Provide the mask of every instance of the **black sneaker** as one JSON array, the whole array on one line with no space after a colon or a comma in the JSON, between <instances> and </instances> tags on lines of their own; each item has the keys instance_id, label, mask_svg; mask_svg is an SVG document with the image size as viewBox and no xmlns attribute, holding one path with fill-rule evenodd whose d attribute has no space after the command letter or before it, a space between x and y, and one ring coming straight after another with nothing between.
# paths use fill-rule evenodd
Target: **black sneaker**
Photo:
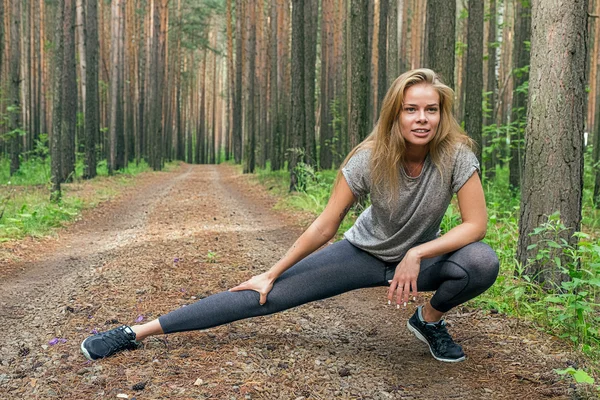
<instances>
[{"instance_id":1,"label":"black sneaker","mask_svg":"<svg viewBox=\"0 0 600 400\"><path fill-rule=\"evenodd\" d=\"M85 357L90 360L95 360L107 357L118 352L125 350L132 350L137 348L140 343L136 341L136 335L130 327L125 325L120 327L88 337L81 344L81 350Z\"/></svg>"},{"instance_id":2,"label":"black sneaker","mask_svg":"<svg viewBox=\"0 0 600 400\"><path fill-rule=\"evenodd\" d=\"M447 330L445 320L434 323L427 323L422 320L421 315L421 305L415 312L411 318L407 322L408 329L414 333L416 337L428 345L431 353L435 359L445 362L459 362L465 360L465 355L461 346L455 343Z\"/></svg>"}]
</instances>

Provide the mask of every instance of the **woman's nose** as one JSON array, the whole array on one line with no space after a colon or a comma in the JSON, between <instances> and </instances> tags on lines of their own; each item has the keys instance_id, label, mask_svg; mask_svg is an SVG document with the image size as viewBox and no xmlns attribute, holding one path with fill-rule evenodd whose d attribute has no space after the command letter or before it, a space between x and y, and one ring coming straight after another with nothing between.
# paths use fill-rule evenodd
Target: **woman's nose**
<instances>
[{"instance_id":1,"label":"woman's nose","mask_svg":"<svg viewBox=\"0 0 600 400\"><path fill-rule=\"evenodd\" d=\"M425 110L422 110L418 111L418 120L419 122L423 122L427 121L427 116Z\"/></svg>"}]
</instances>

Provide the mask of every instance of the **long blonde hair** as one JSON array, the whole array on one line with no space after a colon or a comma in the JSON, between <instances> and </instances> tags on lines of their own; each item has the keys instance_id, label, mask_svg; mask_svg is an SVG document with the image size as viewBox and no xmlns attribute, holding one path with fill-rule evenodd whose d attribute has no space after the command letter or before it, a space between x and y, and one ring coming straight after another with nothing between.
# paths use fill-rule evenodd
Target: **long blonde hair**
<instances>
[{"instance_id":1,"label":"long blonde hair","mask_svg":"<svg viewBox=\"0 0 600 400\"><path fill-rule=\"evenodd\" d=\"M405 72L395 80L386 94L382 104L380 116L372 132L358 145L350 152L340 167L340 171L357 151L364 149L370 149L370 173L372 190L377 190L389 202L393 202L397 197L400 184L400 168L406 160L406 144L401 132L399 117L402 110L405 92L409 87L419 84L429 84L439 93L440 119L437 131L429 144L429 153L432 161L441 174L451 157L456 145L462 143L472 148L474 143L465 133L452 114L454 99L454 91L442 82L436 73L432 70L423 68ZM338 181L341 177L341 171L338 175Z\"/></svg>"}]
</instances>

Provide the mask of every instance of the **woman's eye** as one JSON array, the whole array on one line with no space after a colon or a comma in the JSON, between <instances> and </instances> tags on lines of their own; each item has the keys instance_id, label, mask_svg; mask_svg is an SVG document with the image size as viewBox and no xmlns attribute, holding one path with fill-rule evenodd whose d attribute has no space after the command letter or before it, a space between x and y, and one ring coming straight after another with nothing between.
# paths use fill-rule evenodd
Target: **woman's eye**
<instances>
[{"instance_id":1,"label":"woman's eye","mask_svg":"<svg viewBox=\"0 0 600 400\"><path fill-rule=\"evenodd\" d=\"M411 107L407 107L409 108L405 108L405 111L409 113L411 113L415 112L415 108Z\"/></svg>"},{"instance_id":2,"label":"woman's eye","mask_svg":"<svg viewBox=\"0 0 600 400\"><path fill-rule=\"evenodd\" d=\"M431 108L427 110L430 111L428 112L433 114L438 112L438 109L436 108Z\"/></svg>"}]
</instances>

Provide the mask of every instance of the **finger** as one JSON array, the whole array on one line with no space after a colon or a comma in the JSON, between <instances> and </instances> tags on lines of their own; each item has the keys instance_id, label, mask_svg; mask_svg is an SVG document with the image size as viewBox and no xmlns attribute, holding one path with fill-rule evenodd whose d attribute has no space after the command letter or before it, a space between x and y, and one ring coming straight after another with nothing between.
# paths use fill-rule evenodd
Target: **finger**
<instances>
[{"instance_id":1,"label":"finger","mask_svg":"<svg viewBox=\"0 0 600 400\"><path fill-rule=\"evenodd\" d=\"M388 294L387 298L388 300L388 304L392 304L391 303L393 299L394 290L395 292L396 283L392 281L388 290Z\"/></svg>"},{"instance_id":2,"label":"finger","mask_svg":"<svg viewBox=\"0 0 600 400\"><path fill-rule=\"evenodd\" d=\"M402 301L403 290L403 286L402 283L399 283L397 289L396 296L396 300L397 308L399 308Z\"/></svg>"},{"instance_id":3,"label":"finger","mask_svg":"<svg viewBox=\"0 0 600 400\"><path fill-rule=\"evenodd\" d=\"M417 295L418 296L417 282L415 279L412 283L412 292L413 300L416 300Z\"/></svg>"},{"instance_id":4,"label":"finger","mask_svg":"<svg viewBox=\"0 0 600 400\"><path fill-rule=\"evenodd\" d=\"M247 286L246 282L244 282L234 287L229 289L230 292L240 291L242 290L246 290L246 286Z\"/></svg>"},{"instance_id":5,"label":"finger","mask_svg":"<svg viewBox=\"0 0 600 400\"><path fill-rule=\"evenodd\" d=\"M259 303L260 305L264 305L266 303L267 299L267 294L263 293L260 293L260 298Z\"/></svg>"},{"instance_id":6,"label":"finger","mask_svg":"<svg viewBox=\"0 0 600 400\"><path fill-rule=\"evenodd\" d=\"M403 299L404 305L405 307L407 303L409 298L411 282L406 282L403 289Z\"/></svg>"}]
</instances>

